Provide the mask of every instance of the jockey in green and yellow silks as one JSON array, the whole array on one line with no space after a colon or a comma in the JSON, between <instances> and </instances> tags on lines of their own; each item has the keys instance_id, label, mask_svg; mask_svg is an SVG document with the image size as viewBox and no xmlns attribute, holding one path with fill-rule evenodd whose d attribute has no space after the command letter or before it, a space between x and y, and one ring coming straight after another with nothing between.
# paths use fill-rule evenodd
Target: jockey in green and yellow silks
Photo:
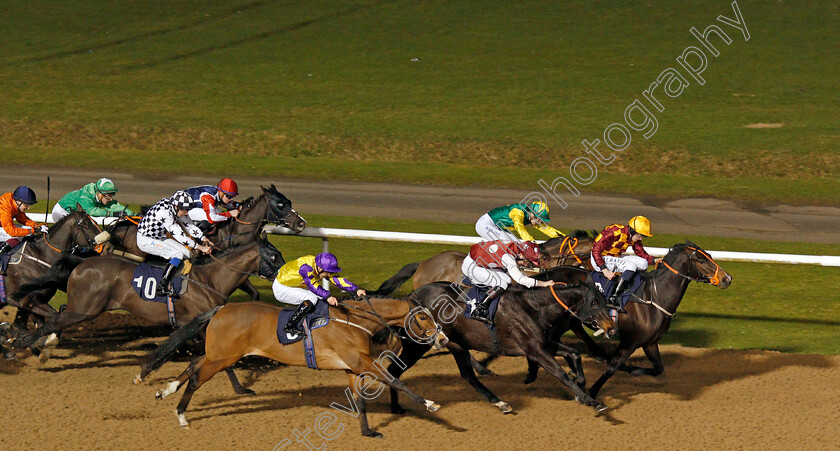
<instances>
[{"instance_id":1,"label":"jockey in green and yellow silks","mask_svg":"<svg viewBox=\"0 0 840 451\"><path fill-rule=\"evenodd\" d=\"M535 241L525 228L526 218L528 223L550 238L561 237L566 235L547 224L550 220L548 204L540 201L529 203L518 203L495 208L482 216L476 223L476 232L487 241L501 240L514 241ZM519 239L513 232L518 233Z\"/></svg>"}]
</instances>

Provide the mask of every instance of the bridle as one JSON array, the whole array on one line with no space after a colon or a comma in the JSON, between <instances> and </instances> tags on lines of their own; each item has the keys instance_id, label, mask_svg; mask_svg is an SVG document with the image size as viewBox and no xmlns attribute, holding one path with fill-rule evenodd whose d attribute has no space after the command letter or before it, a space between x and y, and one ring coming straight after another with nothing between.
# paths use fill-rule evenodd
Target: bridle
<instances>
[{"instance_id":1,"label":"bridle","mask_svg":"<svg viewBox=\"0 0 840 451\"><path fill-rule=\"evenodd\" d=\"M78 218L75 224L74 231L68 243L75 243L79 233L82 228L87 229L87 226L83 226L82 222L87 219L91 222L100 234L103 230L91 219L89 215L86 214ZM69 250L69 253L74 253L80 249L94 250L100 245L96 243L95 238L91 238L86 232L83 236L88 245L86 248L76 244ZM43 234L43 238L45 243L49 248L58 253L62 253L66 252L52 245L48 239L49 231Z\"/></svg>"},{"instance_id":2,"label":"bridle","mask_svg":"<svg viewBox=\"0 0 840 451\"><path fill-rule=\"evenodd\" d=\"M657 262L656 267L661 263L670 271L679 276L691 281L707 283L714 286L718 286L720 284L721 280L719 275L721 271L720 266L704 251L695 247L687 246L685 249L693 250L691 254L686 254L690 262L695 263L693 266L699 271L697 268L696 262L701 261L695 256L698 252L702 255L715 266L715 271L713 275L700 278L693 277L679 272L662 259Z\"/></svg>"},{"instance_id":3,"label":"bridle","mask_svg":"<svg viewBox=\"0 0 840 451\"><path fill-rule=\"evenodd\" d=\"M399 329L389 325L381 315L375 309L369 299L369 296L363 296L361 299L370 307L370 311L355 306L349 305L343 301L338 304L344 308L356 310L365 314L373 317L386 329L392 334L402 339L406 339L416 341L415 337L410 336L408 333L401 333ZM433 317L428 309L418 303L414 300L410 298L409 302L416 304L415 308L411 309L406 317L406 322L410 317L412 322L415 322L419 330L423 331L422 338L431 342L440 331L440 326L435 322L436 327L433 333L429 335L429 331L423 328L412 312L418 307L430 317ZM407 330L411 326L406 323L403 330ZM359 327L361 327L347 321L340 321Z\"/></svg>"},{"instance_id":4,"label":"bridle","mask_svg":"<svg viewBox=\"0 0 840 451\"><path fill-rule=\"evenodd\" d=\"M583 266L584 264L580 257L587 255L585 254L579 254L574 251L579 242L578 238L566 236L561 243L557 256L549 258L554 261L554 266L560 266L561 262L565 262L569 257L573 257L577 262L577 264ZM564 248L568 248L568 252L563 252Z\"/></svg>"}]
</instances>

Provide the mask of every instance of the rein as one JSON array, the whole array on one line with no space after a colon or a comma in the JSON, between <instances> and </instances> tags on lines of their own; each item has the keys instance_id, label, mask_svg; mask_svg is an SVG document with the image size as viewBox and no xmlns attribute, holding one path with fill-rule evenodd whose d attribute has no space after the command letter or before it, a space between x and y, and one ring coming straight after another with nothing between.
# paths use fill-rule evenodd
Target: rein
<instances>
[{"instance_id":1,"label":"rein","mask_svg":"<svg viewBox=\"0 0 840 451\"><path fill-rule=\"evenodd\" d=\"M552 295L557 302L567 311L575 318L582 322L584 321L570 308L566 305L556 293L554 289L554 285L549 286ZM567 285L564 283L560 282L556 282L556 284Z\"/></svg>"},{"instance_id":2,"label":"rein","mask_svg":"<svg viewBox=\"0 0 840 451\"><path fill-rule=\"evenodd\" d=\"M573 249L578 245L579 241L578 238L574 238L566 236L560 246L556 260L558 266L562 258L564 260L570 256L574 257L579 265L583 265L583 261L579 258L578 254ZM568 247L568 252L563 252L564 247Z\"/></svg>"}]
</instances>

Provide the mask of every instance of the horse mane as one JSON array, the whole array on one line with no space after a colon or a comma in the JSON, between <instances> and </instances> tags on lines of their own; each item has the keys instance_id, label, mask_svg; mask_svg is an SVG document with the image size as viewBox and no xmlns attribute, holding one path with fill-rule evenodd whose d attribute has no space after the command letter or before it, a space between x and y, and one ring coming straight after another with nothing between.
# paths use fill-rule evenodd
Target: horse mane
<instances>
[{"instance_id":1,"label":"horse mane","mask_svg":"<svg viewBox=\"0 0 840 451\"><path fill-rule=\"evenodd\" d=\"M578 229L574 231L569 235L573 238L583 239L584 238L592 238L592 239L596 238L599 233L594 230L589 231Z\"/></svg>"},{"instance_id":2,"label":"horse mane","mask_svg":"<svg viewBox=\"0 0 840 451\"><path fill-rule=\"evenodd\" d=\"M247 208L251 207L253 203L254 203L256 198L254 196L250 196L242 201L241 204L243 208Z\"/></svg>"},{"instance_id":3,"label":"horse mane","mask_svg":"<svg viewBox=\"0 0 840 451\"><path fill-rule=\"evenodd\" d=\"M258 244L258 241L250 241L243 243L237 244L233 246L230 246L225 249L219 254L212 256L218 259L223 258L231 254L250 246ZM200 266L205 265L212 262L213 260L210 255L202 254L193 258L192 262L193 266Z\"/></svg>"}]
</instances>

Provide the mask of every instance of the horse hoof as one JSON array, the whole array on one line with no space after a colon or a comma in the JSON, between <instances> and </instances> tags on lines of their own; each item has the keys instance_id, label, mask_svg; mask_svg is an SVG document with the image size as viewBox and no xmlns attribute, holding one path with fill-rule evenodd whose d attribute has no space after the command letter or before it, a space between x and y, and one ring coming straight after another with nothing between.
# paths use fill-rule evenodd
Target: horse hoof
<instances>
[{"instance_id":1,"label":"horse hoof","mask_svg":"<svg viewBox=\"0 0 840 451\"><path fill-rule=\"evenodd\" d=\"M501 401L498 402L493 404L504 414L509 414L514 413L514 411L508 403Z\"/></svg>"},{"instance_id":2,"label":"horse hoof","mask_svg":"<svg viewBox=\"0 0 840 451\"><path fill-rule=\"evenodd\" d=\"M166 397L164 389L159 389L161 390L156 391L155 396L156 399L161 400L165 398Z\"/></svg>"},{"instance_id":3,"label":"horse hoof","mask_svg":"<svg viewBox=\"0 0 840 451\"><path fill-rule=\"evenodd\" d=\"M400 414L398 415L404 414L408 411L399 405L396 406L392 406L391 409L391 413L394 414Z\"/></svg>"},{"instance_id":4,"label":"horse hoof","mask_svg":"<svg viewBox=\"0 0 840 451\"><path fill-rule=\"evenodd\" d=\"M140 374L138 374L134 376L133 381L134 384L137 385L141 384L143 381L143 379Z\"/></svg>"},{"instance_id":5,"label":"horse hoof","mask_svg":"<svg viewBox=\"0 0 840 451\"><path fill-rule=\"evenodd\" d=\"M189 429L190 425L188 421L187 421L184 413L180 413L180 415L175 409L175 413L178 418L180 426L185 429Z\"/></svg>"},{"instance_id":6,"label":"horse hoof","mask_svg":"<svg viewBox=\"0 0 840 451\"><path fill-rule=\"evenodd\" d=\"M370 431L363 433L364 436L372 438L380 439L384 437L381 433L373 431Z\"/></svg>"},{"instance_id":7,"label":"horse hoof","mask_svg":"<svg viewBox=\"0 0 840 451\"><path fill-rule=\"evenodd\" d=\"M6 352L5 352L3 357L4 357L5 360L15 360L17 356L16 353L10 350Z\"/></svg>"},{"instance_id":8,"label":"horse hoof","mask_svg":"<svg viewBox=\"0 0 840 451\"><path fill-rule=\"evenodd\" d=\"M433 412L437 412L441 407L440 405L430 400L425 400L425 405L428 411Z\"/></svg>"},{"instance_id":9,"label":"horse hoof","mask_svg":"<svg viewBox=\"0 0 840 451\"><path fill-rule=\"evenodd\" d=\"M597 403L594 407L596 412L602 412L608 409L608 406L602 403Z\"/></svg>"},{"instance_id":10,"label":"horse hoof","mask_svg":"<svg viewBox=\"0 0 840 451\"><path fill-rule=\"evenodd\" d=\"M242 388L234 392L238 395L243 395L254 396L256 395L255 391L252 390L247 388L242 387Z\"/></svg>"},{"instance_id":11,"label":"horse hoof","mask_svg":"<svg viewBox=\"0 0 840 451\"><path fill-rule=\"evenodd\" d=\"M523 384L527 385L532 383L536 381L536 376L527 375L525 379L524 378Z\"/></svg>"}]
</instances>

